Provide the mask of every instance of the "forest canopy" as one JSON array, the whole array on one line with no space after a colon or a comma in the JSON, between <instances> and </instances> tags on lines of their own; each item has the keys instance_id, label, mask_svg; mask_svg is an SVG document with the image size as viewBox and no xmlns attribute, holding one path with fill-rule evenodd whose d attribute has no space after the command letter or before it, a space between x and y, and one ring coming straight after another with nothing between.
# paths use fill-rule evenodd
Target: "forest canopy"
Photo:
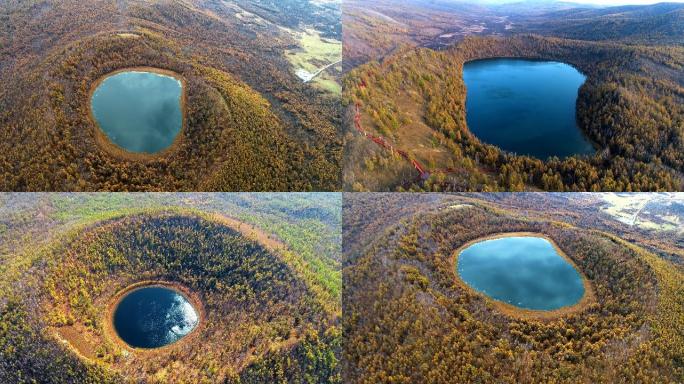
<instances>
[{"instance_id":1,"label":"forest canopy","mask_svg":"<svg viewBox=\"0 0 684 384\"><path fill-rule=\"evenodd\" d=\"M684 99L682 70L684 51L681 47L653 47L600 42L589 42L531 35L520 35L513 37L469 37L447 49L440 51L423 48L404 48L382 59L365 64L351 71L345 80L345 101L350 108L360 107L359 121L364 129L385 138L397 148L406 151L408 159L417 161L427 168L421 181L417 172L399 171L408 164L395 154L378 148L369 149L369 144L355 133L348 143L345 164L345 186L355 190L384 190L407 189L430 191L498 190L515 191L540 189L550 191L656 191L684 189ZM498 57L530 58L567 62L587 75L587 82L580 88L577 106L577 118L580 129L601 148L595 155L543 160L509 153L479 140L468 128L465 117L466 90L462 77L463 63L474 60Z\"/></svg>"},{"instance_id":2,"label":"forest canopy","mask_svg":"<svg viewBox=\"0 0 684 384\"><path fill-rule=\"evenodd\" d=\"M152 2L135 0L117 1L100 0L94 1L53 0L29 2L4 2L0 7L0 19L7 21L0 30L0 122L0 191L158 191L195 190L218 191L299 191L339 189L341 142L339 130L341 111L338 97L301 82L292 71L285 52L294 46L293 37L268 31L277 27L243 22L234 14L210 1L201 1L192 6L183 1ZM98 140L99 128L90 115L90 92L99 79L115 71L134 67L149 67L174 72L187 82L185 128L173 148L142 161L124 150L113 151Z\"/></svg>"},{"instance_id":3,"label":"forest canopy","mask_svg":"<svg viewBox=\"0 0 684 384\"><path fill-rule=\"evenodd\" d=\"M354 227L345 226L345 236L356 241L345 248L347 258L344 279L347 294L343 298L345 336L343 378L354 383L476 383L679 382L684 376L684 339L679 331L684 323L683 275L681 267L607 232L575 226L561 219L576 217L577 212L552 212L543 209L548 199L527 194L522 200L528 206L519 208L488 202L499 200L497 196L425 196L409 208L394 194L358 194L345 203L346 220L356 223ZM454 251L470 241L492 235L515 232L530 232L545 235L554 241L589 280L594 289L596 300L580 311L542 320L513 316L502 310L483 295L463 286L456 274ZM596 215L589 222L597 225ZM390 219L401 211L400 218Z\"/></svg>"},{"instance_id":4,"label":"forest canopy","mask_svg":"<svg viewBox=\"0 0 684 384\"><path fill-rule=\"evenodd\" d=\"M2 236L2 277L0 303L0 381L17 383L128 382L203 382L250 383L275 382L340 382L338 362L341 345L339 287L339 229L339 222L330 206L336 199L304 197L287 200L281 196L151 195L136 198L131 195L77 195L49 195L31 202L17 195L4 202L14 207ZM188 296L202 317L196 330L180 341L154 351L132 349L116 337L111 323L112 305L123 292L140 285L157 283L176 288ZM30 232L41 244L25 244L21 232ZM318 228L318 237L302 231L313 226ZM218 213L232 205L231 217ZM270 235L260 228L265 225L275 229ZM36 219L35 210L48 214ZM11 247L17 254L5 254ZM311 253L310 247L316 247L318 254Z\"/></svg>"}]
</instances>

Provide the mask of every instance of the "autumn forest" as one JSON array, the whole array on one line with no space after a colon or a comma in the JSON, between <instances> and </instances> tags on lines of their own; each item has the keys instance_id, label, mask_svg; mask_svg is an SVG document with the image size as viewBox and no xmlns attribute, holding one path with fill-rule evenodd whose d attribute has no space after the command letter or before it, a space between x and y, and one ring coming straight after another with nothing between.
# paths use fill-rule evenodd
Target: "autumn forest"
<instances>
[{"instance_id":1,"label":"autumn forest","mask_svg":"<svg viewBox=\"0 0 684 384\"><path fill-rule=\"evenodd\" d=\"M684 131L684 0L358 0L0 0L0 384L610 384L684 384Z\"/></svg>"},{"instance_id":2,"label":"autumn forest","mask_svg":"<svg viewBox=\"0 0 684 384\"><path fill-rule=\"evenodd\" d=\"M651 34L646 40L647 29L631 30L630 39L608 38L617 32L570 34L568 25L563 26L565 33L558 33L558 17L572 17L572 11L539 15L534 23L524 18L501 31L489 25L480 32L452 32L462 37L452 44L435 46L409 31L404 32L415 41L398 41L375 54L376 58L352 69L345 79L345 102L349 109L349 132L346 143L344 180L347 189L356 191L401 190L432 191L669 191L682 189L683 159L682 69L684 54L681 46L671 42L677 28L670 29L660 40ZM576 106L577 126L598 150L592 155L542 159L509 152L480 140L466 124L466 87L462 76L465 63L480 59L504 57L554 61L571 64L587 77L578 94ZM453 14L467 22L472 13L486 17L495 11L454 8ZM351 29L350 35L362 39L362 32L371 27L361 23ZM654 12L681 12L682 6L646 8ZM418 23L418 16L400 15L404 21ZM351 53L358 41L350 40L346 49ZM376 9L389 12L380 2Z\"/></svg>"}]
</instances>

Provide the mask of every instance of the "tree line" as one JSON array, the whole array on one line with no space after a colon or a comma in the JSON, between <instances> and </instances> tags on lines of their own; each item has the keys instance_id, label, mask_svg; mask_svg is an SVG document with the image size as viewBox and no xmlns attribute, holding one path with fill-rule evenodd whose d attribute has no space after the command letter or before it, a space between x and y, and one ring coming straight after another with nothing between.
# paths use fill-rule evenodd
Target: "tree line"
<instances>
[{"instance_id":1,"label":"tree line","mask_svg":"<svg viewBox=\"0 0 684 384\"><path fill-rule=\"evenodd\" d=\"M547 382L569 383L584 382L677 382L684 376L683 355L684 338L674 336L677 327L671 320L682 316L682 300L673 286L644 254L602 234L570 226L564 223L527 218L522 211L505 211L485 203L457 208L415 212L401 221L395 221L385 229L367 234L376 238L362 253L352 259L344 274L346 294L343 298L346 341L343 357L343 375L346 381L357 383L524 383ZM522 231L542 233L553 239L588 279L595 292L596 300L582 311L543 321L508 316L499 311L482 296L464 288L457 280L453 252L466 242L493 234ZM366 223L374 226L375 221L356 216L362 226ZM673 280L682 274L671 267ZM402 209L385 207L384 211Z\"/></svg>"},{"instance_id":2,"label":"tree line","mask_svg":"<svg viewBox=\"0 0 684 384\"><path fill-rule=\"evenodd\" d=\"M680 74L684 60L684 50L678 47L651 47L577 41L528 35L508 38L486 37L469 37L447 50L404 49L378 62L372 62L351 71L345 82L347 104L362 103L364 112L377 132L388 137L403 127L408 119L397 106L394 97L399 91L414 95L414 101L424 112L424 121L440 144L449 150L451 159L448 164L436 164L437 168L451 168L457 170L451 174L435 173L429 180L398 180L388 188L407 188L436 191L479 190L483 191L541 189L551 191L652 191L681 189L684 170L684 108ZM577 107L578 124L585 134L601 148L594 156L544 160L508 153L497 147L482 142L469 131L465 117L466 88L461 76L464 62L490 57L513 57L558 60L574 65L587 75L587 81L580 89Z\"/></svg>"}]
</instances>

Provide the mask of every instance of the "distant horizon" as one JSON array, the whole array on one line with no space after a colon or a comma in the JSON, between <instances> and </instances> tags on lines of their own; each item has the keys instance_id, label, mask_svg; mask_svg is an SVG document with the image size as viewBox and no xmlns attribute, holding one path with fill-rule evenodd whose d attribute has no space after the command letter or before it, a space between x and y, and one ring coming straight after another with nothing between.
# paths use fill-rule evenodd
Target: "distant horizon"
<instances>
[{"instance_id":1,"label":"distant horizon","mask_svg":"<svg viewBox=\"0 0 684 384\"><path fill-rule=\"evenodd\" d=\"M554 2L559 3L572 3L602 6L612 6L635 5L650 5L662 3L684 3L684 0L665 0L667 1L659 0L546 0L547 2L552 3ZM528 1L534 1L536 0L484 0L484 2L494 4L499 4L518 3ZM543 2L545 0L537 0L536 1Z\"/></svg>"},{"instance_id":2,"label":"distant horizon","mask_svg":"<svg viewBox=\"0 0 684 384\"><path fill-rule=\"evenodd\" d=\"M597 5L606 6L636 5L651 5L661 3L684 3L684 0L657 1L649 0L633 0L629 1L617 0L575 0L571 1L566 2ZM557 0L557 2L565 2L567 1L561 0Z\"/></svg>"}]
</instances>

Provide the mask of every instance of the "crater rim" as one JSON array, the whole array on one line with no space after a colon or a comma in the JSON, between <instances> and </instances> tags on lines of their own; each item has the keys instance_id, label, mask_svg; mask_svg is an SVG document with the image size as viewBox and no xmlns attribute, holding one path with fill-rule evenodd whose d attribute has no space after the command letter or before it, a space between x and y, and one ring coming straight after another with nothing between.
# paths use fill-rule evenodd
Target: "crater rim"
<instances>
[{"instance_id":1,"label":"crater rim","mask_svg":"<svg viewBox=\"0 0 684 384\"><path fill-rule=\"evenodd\" d=\"M105 336L130 352L134 352L155 353L167 350L192 341L196 336L200 334L206 323L206 311L204 303L199 294L195 292L183 284L178 282L161 280L144 280L129 285L117 291L110 299L105 311L104 332ZM129 294L138 290L152 287L157 287L169 289L180 293L193 307L198 316L198 320L197 324L190 332L174 342L158 347L151 348L137 347L131 345L121 338L114 324L114 315L121 301Z\"/></svg>"}]
</instances>

